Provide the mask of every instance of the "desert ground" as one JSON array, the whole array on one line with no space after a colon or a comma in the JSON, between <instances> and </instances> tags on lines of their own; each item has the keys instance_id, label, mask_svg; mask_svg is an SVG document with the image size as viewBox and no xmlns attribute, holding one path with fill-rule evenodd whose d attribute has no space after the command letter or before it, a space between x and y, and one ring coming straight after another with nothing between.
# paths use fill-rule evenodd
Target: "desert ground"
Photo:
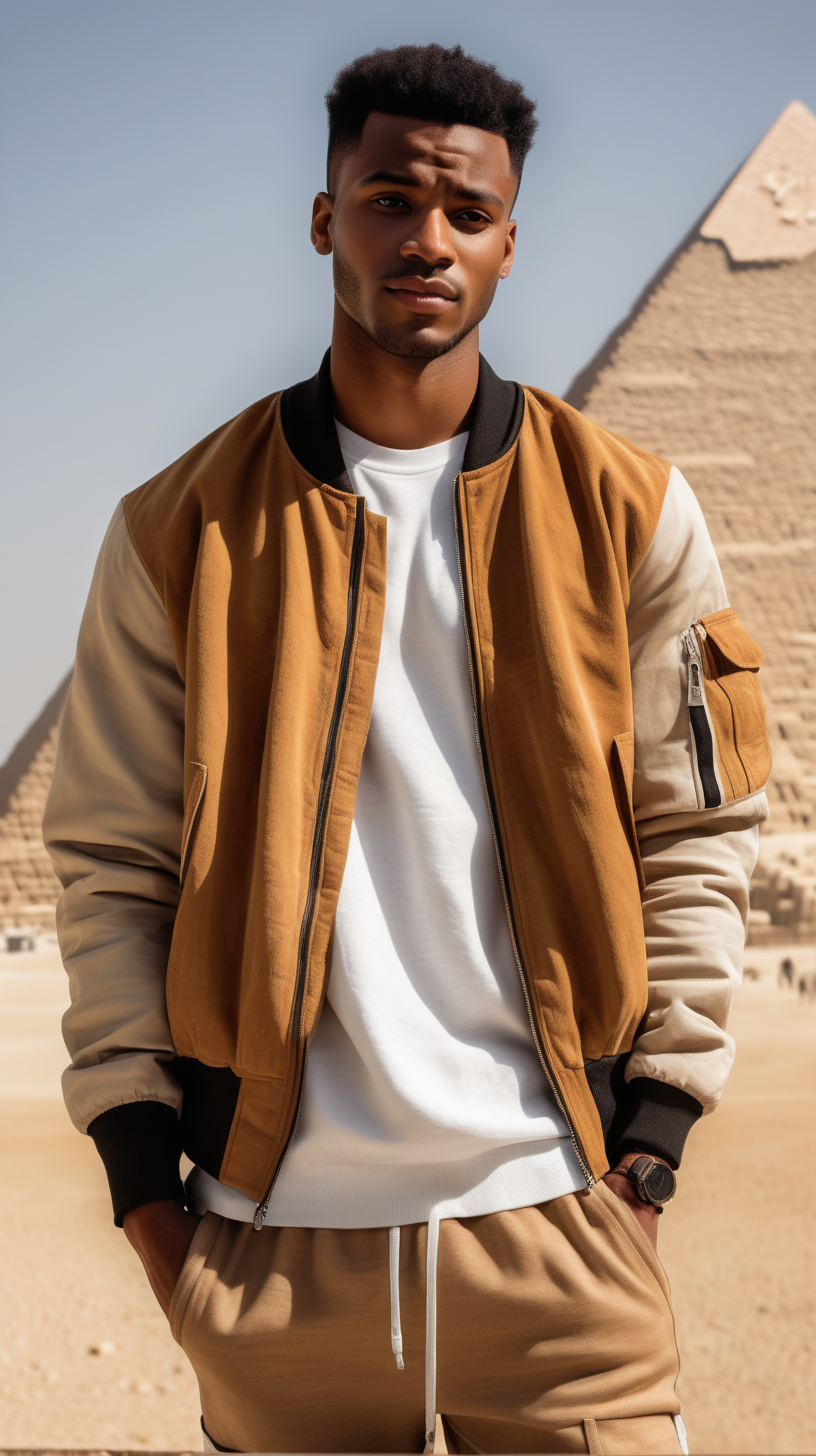
<instances>
[{"instance_id":1,"label":"desert ground","mask_svg":"<svg viewBox=\"0 0 816 1456\"><path fill-rule=\"evenodd\" d=\"M0 1393L0 1449L201 1450L196 1380L156 1305L134 1254L113 1224L103 1170L91 1143L74 1132L60 1101L59 1078L65 1059L58 1022L68 994L54 946L30 954L0 955L0 1098L2 1106ZM747 965L760 974L738 993L731 1025L738 1046L736 1064L720 1110L695 1128L684 1160L678 1197L661 1219L660 1252L671 1279L683 1366L682 1393L691 1449L695 1453L816 1453L816 1334L814 1330L816 1173L813 1156L816 1121L816 1004L776 985L776 968L785 950L748 950ZM798 973L816 969L816 948L791 949Z\"/></svg>"}]
</instances>

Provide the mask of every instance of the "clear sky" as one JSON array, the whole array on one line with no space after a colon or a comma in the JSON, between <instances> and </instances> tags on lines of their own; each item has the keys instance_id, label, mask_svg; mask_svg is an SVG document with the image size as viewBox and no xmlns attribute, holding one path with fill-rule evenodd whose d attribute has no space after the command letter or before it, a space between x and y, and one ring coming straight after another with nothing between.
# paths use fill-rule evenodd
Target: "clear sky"
<instances>
[{"instance_id":1,"label":"clear sky","mask_svg":"<svg viewBox=\"0 0 816 1456\"><path fill-rule=\"evenodd\" d=\"M250 401L313 372L330 338L330 264L312 253L307 235L312 197L324 184L325 120L322 97L337 68L364 50L405 42L458 43L519 79L539 103L541 126L518 199L518 261L482 331L482 349L502 374L563 393L653 273L792 98L816 108L816 5L813 0L481 0L330 0L0 0L3 244L0 469L0 761L68 670L95 556L116 501Z\"/></svg>"}]
</instances>

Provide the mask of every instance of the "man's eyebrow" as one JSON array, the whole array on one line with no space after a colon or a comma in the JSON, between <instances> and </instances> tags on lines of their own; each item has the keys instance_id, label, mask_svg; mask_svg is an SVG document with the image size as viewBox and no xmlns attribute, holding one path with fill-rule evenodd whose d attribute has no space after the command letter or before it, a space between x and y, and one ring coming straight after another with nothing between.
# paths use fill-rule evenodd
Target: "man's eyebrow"
<instances>
[{"instance_id":1,"label":"man's eyebrow","mask_svg":"<svg viewBox=\"0 0 816 1456\"><path fill-rule=\"evenodd\" d=\"M500 207L504 205L502 199L489 191L460 188L456 190L456 195L467 201L489 203L493 204Z\"/></svg>"},{"instance_id":2,"label":"man's eyebrow","mask_svg":"<svg viewBox=\"0 0 816 1456\"><path fill-rule=\"evenodd\" d=\"M415 188L421 185L418 179L408 174L403 174L386 170L378 170L361 179L360 185L364 186L379 182L383 183L411 188ZM502 199L489 191L470 189L461 187L454 189L455 195L465 201L480 203L490 203L500 207L504 205Z\"/></svg>"},{"instance_id":3,"label":"man's eyebrow","mask_svg":"<svg viewBox=\"0 0 816 1456\"><path fill-rule=\"evenodd\" d=\"M413 178L409 175L383 170L378 170L363 178L360 185L367 185L377 182L381 182L410 187L415 187L420 185L417 179Z\"/></svg>"}]
</instances>

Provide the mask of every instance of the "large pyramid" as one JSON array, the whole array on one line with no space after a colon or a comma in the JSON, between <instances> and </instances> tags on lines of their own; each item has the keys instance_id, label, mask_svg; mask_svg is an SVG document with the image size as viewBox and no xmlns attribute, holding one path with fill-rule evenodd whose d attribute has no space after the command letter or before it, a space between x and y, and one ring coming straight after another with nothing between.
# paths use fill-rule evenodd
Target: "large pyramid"
<instances>
[{"instance_id":1,"label":"large pyramid","mask_svg":"<svg viewBox=\"0 0 816 1456\"><path fill-rule=\"evenodd\" d=\"M816 117L800 102L790 104L700 223L696 224L638 299L630 313L572 385L567 399L597 421L673 461L684 471L702 504L723 565L731 601L765 650L764 684L774 751L771 836L764 839L763 864L752 888L752 903L780 935L816 933L816 356ZM0 771L0 926L51 923L58 886L41 846L40 825L52 767L67 678Z\"/></svg>"},{"instance_id":2,"label":"large pyramid","mask_svg":"<svg viewBox=\"0 0 816 1456\"><path fill-rule=\"evenodd\" d=\"M788 106L700 224L696 225L640 296L633 309L571 386L567 399L595 420L674 462L684 472L702 504L722 564L731 601L766 653L763 679L775 758L770 790L773 830L816 829L816 116L795 101Z\"/></svg>"}]
</instances>

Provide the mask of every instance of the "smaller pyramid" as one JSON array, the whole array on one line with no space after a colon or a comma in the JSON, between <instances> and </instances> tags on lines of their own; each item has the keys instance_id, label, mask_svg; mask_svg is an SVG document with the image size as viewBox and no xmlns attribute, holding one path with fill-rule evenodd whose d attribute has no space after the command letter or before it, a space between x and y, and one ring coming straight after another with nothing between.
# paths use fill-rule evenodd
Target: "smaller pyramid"
<instances>
[{"instance_id":1,"label":"smaller pyramid","mask_svg":"<svg viewBox=\"0 0 816 1456\"><path fill-rule=\"evenodd\" d=\"M791 101L717 201L699 232L705 238L723 242L735 263L756 263L802 259L816 252L816 117L802 102Z\"/></svg>"},{"instance_id":2,"label":"smaller pyramid","mask_svg":"<svg viewBox=\"0 0 816 1456\"><path fill-rule=\"evenodd\" d=\"M61 889L43 845L42 819L53 774L60 721L71 678L70 672L0 768L0 932L23 926L43 930L53 930L55 905Z\"/></svg>"}]
</instances>

